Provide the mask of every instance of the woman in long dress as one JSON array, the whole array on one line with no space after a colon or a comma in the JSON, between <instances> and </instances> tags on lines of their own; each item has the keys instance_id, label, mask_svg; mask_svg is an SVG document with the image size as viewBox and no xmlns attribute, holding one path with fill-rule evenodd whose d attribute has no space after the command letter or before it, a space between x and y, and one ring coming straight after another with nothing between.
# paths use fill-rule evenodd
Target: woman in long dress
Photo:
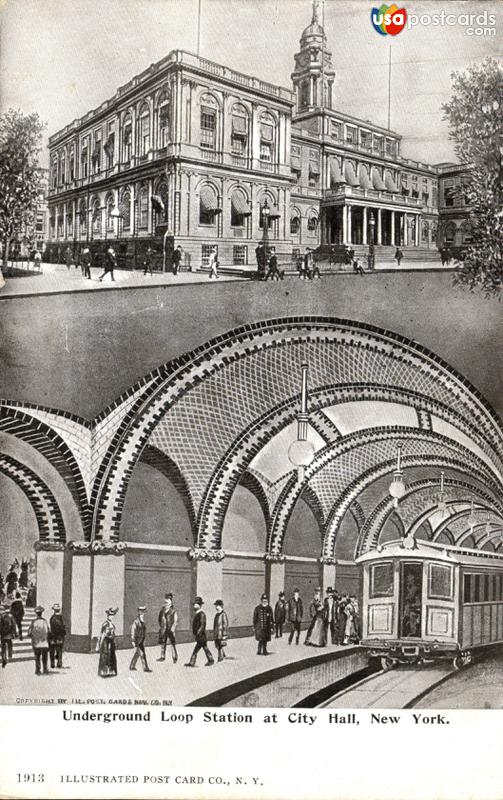
<instances>
[{"instance_id":1,"label":"woman in long dress","mask_svg":"<svg viewBox=\"0 0 503 800\"><path fill-rule=\"evenodd\" d=\"M356 631L355 618L356 610L352 598L349 598L344 608L344 612L346 616L345 634L343 644L346 645L352 643L356 643L358 639Z\"/></svg>"},{"instance_id":2,"label":"woman in long dress","mask_svg":"<svg viewBox=\"0 0 503 800\"><path fill-rule=\"evenodd\" d=\"M326 630L324 614L324 606L321 597L321 592L317 588L310 606L311 622L305 640L305 645L319 647L324 647L326 644Z\"/></svg>"},{"instance_id":3,"label":"woman in long dress","mask_svg":"<svg viewBox=\"0 0 503 800\"><path fill-rule=\"evenodd\" d=\"M99 653L99 659L98 674L102 677L117 676L117 664L115 638L116 632L115 626L112 621L112 617L117 613L118 608L110 608L106 610L106 619L101 628L100 636L96 648Z\"/></svg>"}]
</instances>

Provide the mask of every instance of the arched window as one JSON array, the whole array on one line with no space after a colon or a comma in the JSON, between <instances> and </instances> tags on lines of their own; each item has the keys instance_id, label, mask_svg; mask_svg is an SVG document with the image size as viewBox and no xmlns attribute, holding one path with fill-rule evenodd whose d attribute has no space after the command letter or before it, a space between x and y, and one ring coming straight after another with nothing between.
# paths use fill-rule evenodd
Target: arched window
<instances>
[{"instance_id":1,"label":"arched window","mask_svg":"<svg viewBox=\"0 0 503 800\"><path fill-rule=\"evenodd\" d=\"M203 95L200 104L200 147L207 150L216 150L217 134L217 104L215 99L210 95Z\"/></svg>"},{"instance_id":2,"label":"arched window","mask_svg":"<svg viewBox=\"0 0 503 800\"><path fill-rule=\"evenodd\" d=\"M144 230L148 228L149 203L148 200L148 191L147 187L141 187L139 197L139 226L140 230Z\"/></svg>"},{"instance_id":3,"label":"arched window","mask_svg":"<svg viewBox=\"0 0 503 800\"><path fill-rule=\"evenodd\" d=\"M461 226L462 236L462 244L467 245L471 244L473 240L473 231L471 223L469 221L465 221Z\"/></svg>"},{"instance_id":4,"label":"arched window","mask_svg":"<svg viewBox=\"0 0 503 800\"><path fill-rule=\"evenodd\" d=\"M271 230L274 222L278 219L280 215L273 196L266 194L261 197L259 203L259 228L263 230L264 224L264 210L265 202L267 199L268 212L267 216L268 222L268 230Z\"/></svg>"},{"instance_id":5,"label":"arched window","mask_svg":"<svg viewBox=\"0 0 503 800\"><path fill-rule=\"evenodd\" d=\"M300 233L301 223L300 215L295 211L292 215L290 221L290 231L292 235L297 235Z\"/></svg>"},{"instance_id":6,"label":"arched window","mask_svg":"<svg viewBox=\"0 0 503 800\"><path fill-rule=\"evenodd\" d=\"M305 79L300 85L300 108L303 108L309 105L309 94L310 88L309 81Z\"/></svg>"},{"instance_id":7,"label":"arched window","mask_svg":"<svg viewBox=\"0 0 503 800\"><path fill-rule=\"evenodd\" d=\"M70 205L68 212L67 210L66 219L66 231L67 237L72 237L73 235L73 211L71 206Z\"/></svg>"},{"instance_id":8,"label":"arched window","mask_svg":"<svg viewBox=\"0 0 503 800\"><path fill-rule=\"evenodd\" d=\"M275 121L271 114L266 112L261 115L260 122L260 160L266 162L271 162L274 160L275 144L275 132L276 128Z\"/></svg>"},{"instance_id":9,"label":"arched window","mask_svg":"<svg viewBox=\"0 0 503 800\"><path fill-rule=\"evenodd\" d=\"M169 141L170 106L168 93L163 93L159 99L157 110L157 145L158 149L166 147Z\"/></svg>"},{"instance_id":10,"label":"arched window","mask_svg":"<svg viewBox=\"0 0 503 800\"><path fill-rule=\"evenodd\" d=\"M150 148L150 112L148 104L144 104L140 110L139 121L139 141L140 155L146 155Z\"/></svg>"},{"instance_id":11,"label":"arched window","mask_svg":"<svg viewBox=\"0 0 503 800\"><path fill-rule=\"evenodd\" d=\"M130 160L132 153L132 119L130 114L128 113L124 119L123 123L122 134L122 163Z\"/></svg>"},{"instance_id":12,"label":"arched window","mask_svg":"<svg viewBox=\"0 0 503 800\"><path fill-rule=\"evenodd\" d=\"M63 151L61 155L61 172L60 170L61 183L63 186L66 182L66 158L65 151Z\"/></svg>"},{"instance_id":13,"label":"arched window","mask_svg":"<svg viewBox=\"0 0 503 800\"><path fill-rule=\"evenodd\" d=\"M72 183L73 182L75 178L75 151L73 145L70 150L69 161L69 179Z\"/></svg>"},{"instance_id":14,"label":"arched window","mask_svg":"<svg viewBox=\"0 0 503 800\"><path fill-rule=\"evenodd\" d=\"M249 132L249 116L244 106L240 104L235 104L232 109L232 121L231 146L232 154L240 156L246 156L248 146Z\"/></svg>"},{"instance_id":15,"label":"arched window","mask_svg":"<svg viewBox=\"0 0 503 800\"><path fill-rule=\"evenodd\" d=\"M244 227L246 218L252 213L248 202L243 192L239 190L235 190L232 195L231 200L231 227L240 228Z\"/></svg>"},{"instance_id":16,"label":"arched window","mask_svg":"<svg viewBox=\"0 0 503 800\"><path fill-rule=\"evenodd\" d=\"M131 195L129 189L125 189L122 193L119 205L119 213L122 219L122 226L123 230L128 231L130 230L131 222Z\"/></svg>"},{"instance_id":17,"label":"arched window","mask_svg":"<svg viewBox=\"0 0 503 800\"><path fill-rule=\"evenodd\" d=\"M154 225L158 225L167 220L168 210L168 187L166 181L162 181L156 185L154 193L152 197L152 206L154 214Z\"/></svg>"},{"instance_id":18,"label":"arched window","mask_svg":"<svg viewBox=\"0 0 503 800\"><path fill-rule=\"evenodd\" d=\"M88 136L82 141L81 160L81 177L85 179L88 177L89 169L89 158L90 140Z\"/></svg>"},{"instance_id":19,"label":"arched window","mask_svg":"<svg viewBox=\"0 0 503 800\"><path fill-rule=\"evenodd\" d=\"M446 225L445 230L444 238L446 244L450 244L452 245L455 239L456 233L456 227L455 223L451 221Z\"/></svg>"},{"instance_id":20,"label":"arched window","mask_svg":"<svg viewBox=\"0 0 503 800\"><path fill-rule=\"evenodd\" d=\"M102 210L100 206L100 202L98 198L95 198L92 202L91 209L92 207L92 228L93 236L97 236L101 235L102 227Z\"/></svg>"},{"instance_id":21,"label":"arched window","mask_svg":"<svg viewBox=\"0 0 503 800\"><path fill-rule=\"evenodd\" d=\"M106 208L106 228L108 232L114 232L114 215L115 207L114 198L112 194L108 194L106 200L105 204Z\"/></svg>"},{"instance_id":22,"label":"arched window","mask_svg":"<svg viewBox=\"0 0 503 800\"><path fill-rule=\"evenodd\" d=\"M221 209L219 207L217 195L214 188L211 185L207 184L201 187L199 195L200 206L199 213L199 223L202 225L213 225L215 222L215 215L220 213Z\"/></svg>"},{"instance_id":23,"label":"arched window","mask_svg":"<svg viewBox=\"0 0 503 800\"><path fill-rule=\"evenodd\" d=\"M49 230L50 238L54 240L56 233L55 229L56 219L56 215L54 207L50 212L49 219Z\"/></svg>"},{"instance_id":24,"label":"arched window","mask_svg":"<svg viewBox=\"0 0 503 800\"><path fill-rule=\"evenodd\" d=\"M318 222L318 218L317 214L313 211L311 211L308 216L307 224L307 228L309 232L313 233L317 230Z\"/></svg>"},{"instance_id":25,"label":"arched window","mask_svg":"<svg viewBox=\"0 0 503 800\"><path fill-rule=\"evenodd\" d=\"M59 207L58 211L57 220L57 235L58 237L62 237L64 232L64 217L63 208Z\"/></svg>"}]
</instances>

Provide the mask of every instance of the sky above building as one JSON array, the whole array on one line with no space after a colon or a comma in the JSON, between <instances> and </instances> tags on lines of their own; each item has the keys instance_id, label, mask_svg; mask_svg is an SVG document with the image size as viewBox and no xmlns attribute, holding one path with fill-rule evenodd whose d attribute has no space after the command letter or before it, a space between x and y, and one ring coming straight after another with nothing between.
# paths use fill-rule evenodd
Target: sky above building
<instances>
[{"instance_id":1,"label":"sky above building","mask_svg":"<svg viewBox=\"0 0 503 800\"><path fill-rule=\"evenodd\" d=\"M36 111L47 122L48 136L115 93L116 88L175 48L196 52L198 0L3 0L1 13L0 82L0 109L16 107L26 112ZM451 74L481 62L485 56L502 54L503 4L492 0L478 4L467 0L427 0L405 5L409 15L423 16L423 22L394 36L377 34L370 21L371 7L381 5L363 0L328 0L319 3L319 18L323 20L336 74L333 108L386 127L388 112L388 58L391 50L391 128L403 136L402 155L431 163L454 159L454 152L440 106L451 93ZM311 0L201 0L201 56L243 72L291 88L290 77L301 34L312 18ZM484 12L495 17L495 25L465 25L463 17ZM437 25L427 19L443 12L462 18L460 23ZM495 34L470 35L468 28L495 28ZM46 165L47 153L41 159Z\"/></svg>"}]
</instances>

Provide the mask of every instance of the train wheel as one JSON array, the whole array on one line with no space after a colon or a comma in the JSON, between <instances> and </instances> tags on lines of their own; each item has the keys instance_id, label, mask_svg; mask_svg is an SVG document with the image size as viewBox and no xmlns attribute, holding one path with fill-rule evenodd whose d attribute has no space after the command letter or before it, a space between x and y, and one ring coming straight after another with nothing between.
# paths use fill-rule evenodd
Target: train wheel
<instances>
[{"instance_id":1,"label":"train wheel","mask_svg":"<svg viewBox=\"0 0 503 800\"><path fill-rule=\"evenodd\" d=\"M389 656L385 656L381 657L381 666L384 671L387 671L392 670L396 663L394 659L393 659L388 655Z\"/></svg>"},{"instance_id":2,"label":"train wheel","mask_svg":"<svg viewBox=\"0 0 503 800\"><path fill-rule=\"evenodd\" d=\"M463 661L461 654L458 654L454 657L453 662L453 666L455 670L459 670L464 666Z\"/></svg>"}]
</instances>

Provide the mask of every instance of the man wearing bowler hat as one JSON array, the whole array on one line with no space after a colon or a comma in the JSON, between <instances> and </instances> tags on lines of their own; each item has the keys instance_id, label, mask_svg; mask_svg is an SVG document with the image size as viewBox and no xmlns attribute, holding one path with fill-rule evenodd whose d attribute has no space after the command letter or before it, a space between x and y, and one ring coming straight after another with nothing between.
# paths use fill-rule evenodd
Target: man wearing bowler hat
<instances>
[{"instance_id":1,"label":"man wearing bowler hat","mask_svg":"<svg viewBox=\"0 0 503 800\"><path fill-rule=\"evenodd\" d=\"M267 647L267 643L271 641L274 622L274 618L273 611L269 603L268 597L265 593L261 595L261 603L255 607L253 618L253 625L256 639L258 643L257 654L268 655Z\"/></svg>"},{"instance_id":2,"label":"man wearing bowler hat","mask_svg":"<svg viewBox=\"0 0 503 800\"><path fill-rule=\"evenodd\" d=\"M36 675L41 675L41 665L43 669L43 674L48 674L48 656L49 644L48 640L49 634L49 627L46 619L42 617L45 608L38 605L35 609L36 618L32 622L28 631L28 635L31 639L35 658Z\"/></svg>"},{"instance_id":3,"label":"man wearing bowler hat","mask_svg":"<svg viewBox=\"0 0 503 800\"><path fill-rule=\"evenodd\" d=\"M66 629L59 604L55 604L52 608L53 613L49 621L49 635L48 639L49 645L50 664L52 668L56 667L62 669L62 660L64 641L66 633Z\"/></svg>"},{"instance_id":4,"label":"man wearing bowler hat","mask_svg":"<svg viewBox=\"0 0 503 800\"><path fill-rule=\"evenodd\" d=\"M301 623L303 618L303 603L300 597L299 589L295 587L293 595L288 602L288 620L292 626L288 641L289 645L291 645L295 634L296 637L296 645L300 644L299 643Z\"/></svg>"},{"instance_id":5,"label":"man wearing bowler hat","mask_svg":"<svg viewBox=\"0 0 503 800\"><path fill-rule=\"evenodd\" d=\"M194 615L192 625L192 629L196 643L189 662L184 666L192 667L196 666L197 655L200 649L203 649L207 658L206 666L214 665L214 659L207 645L206 620L206 613L202 610L203 602L202 598L198 596L194 602Z\"/></svg>"},{"instance_id":6,"label":"man wearing bowler hat","mask_svg":"<svg viewBox=\"0 0 503 800\"><path fill-rule=\"evenodd\" d=\"M138 614L132 625L131 632L131 637L132 645L135 649L130 665L130 670L136 670L136 665L138 658L140 658L145 672L152 672L152 670L148 667L145 650L146 627L145 620L145 615L146 607L141 605L138 609Z\"/></svg>"}]
</instances>

